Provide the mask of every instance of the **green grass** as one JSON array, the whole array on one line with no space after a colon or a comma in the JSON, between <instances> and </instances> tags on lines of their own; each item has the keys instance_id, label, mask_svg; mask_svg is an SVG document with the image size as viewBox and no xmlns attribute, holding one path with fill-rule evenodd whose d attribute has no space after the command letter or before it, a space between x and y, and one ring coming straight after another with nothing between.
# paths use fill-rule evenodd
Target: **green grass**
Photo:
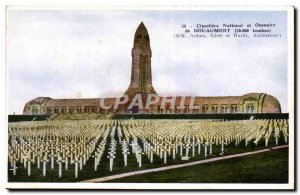
<instances>
[{"instance_id":1,"label":"green grass","mask_svg":"<svg viewBox=\"0 0 300 195\"><path fill-rule=\"evenodd\" d=\"M115 182L140 183L288 183L288 149L281 149L279 150L273 150L269 152L243 157L225 160L204 164L197 165L176 169L153 173L151 173L133 176L107 181L111 183Z\"/></svg>"},{"instance_id":2,"label":"green grass","mask_svg":"<svg viewBox=\"0 0 300 195\"><path fill-rule=\"evenodd\" d=\"M94 171L94 161L91 157L87 162L87 163L83 168L83 170L78 173L79 176L76 180L74 177L74 165L70 165L68 170L63 169L62 176L60 179L58 176L58 170L56 162L55 165L55 169L51 170L50 167L50 162L48 162L47 167L47 176L42 178L42 169L37 169L36 165L32 165L32 172L31 176L27 176L27 170L21 164L17 164L17 175L13 176L11 170L8 170L8 181L11 182L76 182L91 179L112 175L128 172L147 169L160 167L172 165L177 164L186 163L186 161L181 161L178 153L175 160L172 159L171 156L167 158L168 163L164 164L162 158L161 160L158 156L154 156L154 162L150 164L150 162L146 155L143 155L142 162L142 168L139 168L136 160L135 155L130 154L128 157L128 166L124 168L123 160L123 156L121 152L121 147L119 143L117 146L116 157L114 160L114 165L112 173L109 170L109 159L105 158L107 157L108 144L111 142L108 140L105 152L103 156L97 171ZM237 148L233 143L225 147L225 155L235 154L257 150L267 148L264 145L264 141L261 141L256 147L252 142L246 148L243 141ZM200 155L197 154L197 148L195 157L191 157L191 149L189 154L191 158L188 162L190 162L204 159L204 151L203 146ZM219 156L220 146L213 146L213 154L209 158L215 157ZM287 162L287 157L280 156L274 157L276 161L276 159ZM269 159L263 159L263 157L261 162L256 162L256 164L264 164L269 162ZM223 170L235 170L235 165L227 168ZM160 181L158 178L157 182L172 182L167 179ZM250 169L245 169L245 175L248 171L249 173L254 172ZM179 178L176 180L184 182L186 181ZM279 143L283 144L282 138ZM275 142L270 140L270 144ZM274 144L269 146L269 147L274 146ZM233 160L234 163L237 160ZM229 165L233 165L230 162ZM192 169L190 172L194 172Z\"/></svg>"}]
</instances>

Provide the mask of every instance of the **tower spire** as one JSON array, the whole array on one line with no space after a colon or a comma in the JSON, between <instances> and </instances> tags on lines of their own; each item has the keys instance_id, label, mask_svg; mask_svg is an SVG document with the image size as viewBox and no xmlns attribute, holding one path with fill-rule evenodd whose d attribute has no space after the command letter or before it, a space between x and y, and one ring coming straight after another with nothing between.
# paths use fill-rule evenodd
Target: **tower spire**
<instances>
[{"instance_id":1,"label":"tower spire","mask_svg":"<svg viewBox=\"0 0 300 195\"><path fill-rule=\"evenodd\" d=\"M132 63L131 80L130 85L125 94L130 95L134 95L138 93L141 94L156 94L156 93L152 85L151 61L152 54L150 44L150 38L147 29L144 24L145 23L141 22L136 31L134 37L134 41L133 48L131 53L132 57Z\"/></svg>"},{"instance_id":2,"label":"tower spire","mask_svg":"<svg viewBox=\"0 0 300 195\"><path fill-rule=\"evenodd\" d=\"M149 48L150 50L150 41L148 32L143 22L141 22L136 31L134 38L134 48L135 46L138 47Z\"/></svg>"}]
</instances>

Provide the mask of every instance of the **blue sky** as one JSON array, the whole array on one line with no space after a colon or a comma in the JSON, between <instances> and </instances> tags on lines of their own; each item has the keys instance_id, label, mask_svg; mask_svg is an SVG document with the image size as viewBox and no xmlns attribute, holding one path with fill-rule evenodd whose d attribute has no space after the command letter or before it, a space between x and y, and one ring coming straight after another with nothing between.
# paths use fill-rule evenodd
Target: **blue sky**
<instances>
[{"instance_id":1,"label":"blue sky","mask_svg":"<svg viewBox=\"0 0 300 195\"><path fill-rule=\"evenodd\" d=\"M152 66L153 86L159 95L183 95L216 96L241 95L252 92L258 92L267 93L274 96L280 101L283 111L287 112L287 46L286 27L287 17L285 12L279 11L129 11L75 11L9 10L7 20L7 54L8 76L8 113L22 113L23 107L26 102L39 96L48 96L54 98L79 98L112 97L121 96L129 86L131 69L131 51L133 44L133 37L136 29L142 20L145 24L150 35L152 54ZM276 27L273 32L282 34L282 38L274 39L270 38L228 39L174 39L173 34L181 31L181 24L194 25L199 24L248 23L253 24L258 23L275 23Z\"/></svg>"}]
</instances>

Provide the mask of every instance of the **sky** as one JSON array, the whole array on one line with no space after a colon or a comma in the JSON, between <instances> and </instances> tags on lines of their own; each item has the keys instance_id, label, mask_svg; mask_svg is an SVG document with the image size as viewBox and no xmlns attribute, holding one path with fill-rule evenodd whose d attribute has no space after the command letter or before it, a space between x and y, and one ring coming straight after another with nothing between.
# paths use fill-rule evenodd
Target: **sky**
<instances>
[{"instance_id":1,"label":"sky","mask_svg":"<svg viewBox=\"0 0 300 195\"><path fill-rule=\"evenodd\" d=\"M144 22L149 32L152 52L152 77L154 89L160 96L181 96L185 95L210 96L240 96L251 92L266 93L276 97L281 104L282 112L287 112L287 16L285 12L279 11L139 11L87 11L79 10L75 11L53 10L8 10L7 17L7 64L8 114L22 114L25 103L37 97L66 98L84 98L121 97L130 84L131 70L131 50L133 46L134 34L140 22ZM245 39L224 38L206 39L175 39L173 35L182 31L181 24L194 25L198 24L249 23L254 24L258 23L273 23L277 25L271 32L282 34L281 38L256 38L252 37Z\"/></svg>"}]
</instances>

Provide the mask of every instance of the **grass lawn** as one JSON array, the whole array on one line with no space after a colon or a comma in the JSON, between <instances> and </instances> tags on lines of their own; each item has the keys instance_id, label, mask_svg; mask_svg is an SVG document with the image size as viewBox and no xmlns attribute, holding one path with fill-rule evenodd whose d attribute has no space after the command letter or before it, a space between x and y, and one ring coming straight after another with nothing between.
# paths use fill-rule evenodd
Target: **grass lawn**
<instances>
[{"instance_id":1,"label":"grass lawn","mask_svg":"<svg viewBox=\"0 0 300 195\"><path fill-rule=\"evenodd\" d=\"M287 182L288 158L287 150L276 151L244 158L251 160L235 159L214 163L187 168L180 174L176 173L182 169L170 171L170 175L163 173L155 173L163 175L159 176L149 174L149 177L145 175L118 180L116 182L184 182L249 182L276 182ZM134 154L128 155L128 166L124 167L122 151L120 144L118 144L114 161L113 171L109 172L109 160L107 157L108 146L106 146L106 150L102 158L97 171L94 171L94 162L93 157L89 159L83 169L78 172L79 178L74 178L74 165L70 165L68 170L63 169L61 178L58 177L58 166L55 162L55 169L50 169L50 162L47 163L47 173L46 177L42 177L42 169L37 169L35 164L32 165L32 171L31 176L27 176L27 171L22 164L17 164L17 175L13 176L12 171L8 169L8 182L75 182L123 173L177 164L186 163L187 161L181 161L178 153L175 160L169 155L165 165L162 159L155 155L152 164L144 153L142 159L142 168L139 168ZM225 155L235 154L262 149L266 148L263 139L256 147L252 142L247 146L242 142L237 146L231 144L225 147ZM205 159L203 154L204 149L203 147L200 155L197 154L197 148L195 157L191 157L191 149L189 155L191 158L188 162ZM210 158L219 156L220 146L213 146L213 154L208 156ZM270 141L270 147L274 146L274 141ZM279 144L284 144L282 139ZM211 175L208 178L206 175ZM109 144L110 140L106 143ZM205 177L200 176L205 175Z\"/></svg>"},{"instance_id":2,"label":"grass lawn","mask_svg":"<svg viewBox=\"0 0 300 195\"><path fill-rule=\"evenodd\" d=\"M273 151L238 158L223 160L221 161L181 168L152 173L145 174L107 181L110 183L114 182L141 183L288 183L288 148Z\"/></svg>"}]
</instances>

